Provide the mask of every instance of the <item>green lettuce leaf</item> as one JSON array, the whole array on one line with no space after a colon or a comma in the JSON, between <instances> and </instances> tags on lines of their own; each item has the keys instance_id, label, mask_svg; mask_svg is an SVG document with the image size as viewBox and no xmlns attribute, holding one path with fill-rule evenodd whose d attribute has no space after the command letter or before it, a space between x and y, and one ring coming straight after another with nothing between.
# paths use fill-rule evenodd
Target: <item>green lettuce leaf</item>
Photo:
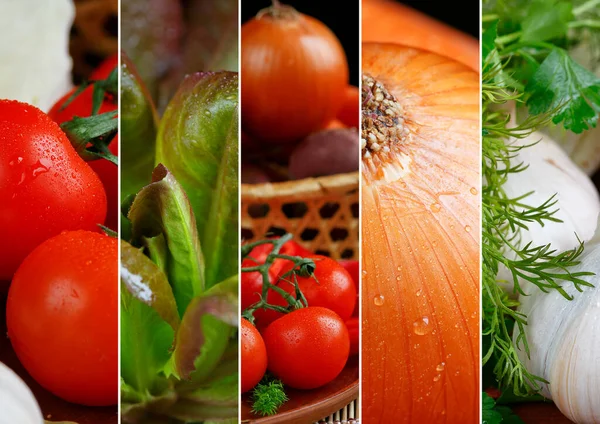
<instances>
[{"instance_id":1,"label":"green lettuce leaf","mask_svg":"<svg viewBox=\"0 0 600 424\"><path fill-rule=\"evenodd\" d=\"M158 165L152 175L152 183L145 187L139 192L129 210L129 218L132 224L132 236L134 241L142 240L163 235L168 249L164 262L167 270L168 280L172 287L180 317L183 315L191 299L203 292L204 288L204 262L196 227L195 217L185 192L181 186L167 168L162 165Z\"/></svg>"},{"instance_id":2,"label":"green lettuce leaf","mask_svg":"<svg viewBox=\"0 0 600 424\"><path fill-rule=\"evenodd\" d=\"M220 362L230 343L230 338L234 333L238 323L238 302L237 298L238 276L236 275L212 287L205 293L193 299L185 313L176 336L175 349L172 358L172 369L180 378L201 381L208 377Z\"/></svg>"},{"instance_id":3,"label":"green lettuce leaf","mask_svg":"<svg viewBox=\"0 0 600 424\"><path fill-rule=\"evenodd\" d=\"M125 383L131 388L143 394L154 390L158 373L162 370L169 359L174 340L174 336L179 326L179 318L173 293L164 273L147 257L140 250L121 240L121 375Z\"/></svg>"},{"instance_id":4,"label":"green lettuce leaf","mask_svg":"<svg viewBox=\"0 0 600 424\"><path fill-rule=\"evenodd\" d=\"M158 126L158 118L154 105L146 88L133 64L126 55L122 53L121 58L121 110L120 114L121 122L120 136L121 140L121 202L129 196L138 193L141 188L149 184L154 167L156 134Z\"/></svg>"},{"instance_id":5,"label":"green lettuce leaf","mask_svg":"<svg viewBox=\"0 0 600 424\"><path fill-rule=\"evenodd\" d=\"M238 74L230 72L209 72L190 75L183 81L178 91L166 109L159 128L156 161L165 165L176 177L187 193L195 215L201 244L205 257L206 272L205 279L207 288L237 273L239 244L238 233Z\"/></svg>"}]
</instances>

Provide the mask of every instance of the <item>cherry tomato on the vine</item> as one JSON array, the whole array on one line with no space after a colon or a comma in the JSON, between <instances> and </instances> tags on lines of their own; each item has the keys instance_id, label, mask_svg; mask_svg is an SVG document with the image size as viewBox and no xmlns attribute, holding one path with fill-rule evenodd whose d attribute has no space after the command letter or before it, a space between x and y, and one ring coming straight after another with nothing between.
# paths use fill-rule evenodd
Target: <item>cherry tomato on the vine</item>
<instances>
[{"instance_id":1,"label":"cherry tomato on the vine","mask_svg":"<svg viewBox=\"0 0 600 424\"><path fill-rule=\"evenodd\" d=\"M102 80L108 78L113 69L118 66L118 60L119 54L113 54L105 59L92 73L90 76L90 79L95 80Z\"/></svg>"},{"instance_id":2,"label":"cherry tomato on the vine","mask_svg":"<svg viewBox=\"0 0 600 424\"><path fill-rule=\"evenodd\" d=\"M343 321L348 320L351 316L356 304L356 288L351 276L339 263L329 257L318 255L313 255L308 257L313 259L316 267L314 273L314 277L302 277L295 275L300 289L308 302L308 306L315 306L326 307L337 313ZM295 289L290 276L284 277L285 274L292 269L293 263L289 261L279 272L280 277L277 285L291 294L295 295Z\"/></svg>"},{"instance_id":3,"label":"cherry tomato on the vine","mask_svg":"<svg viewBox=\"0 0 600 424\"><path fill-rule=\"evenodd\" d=\"M345 322L349 334L350 340L350 356L357 355L359 352L359 336L360 330L359 325L359 321L357 317L353 317Z\"/></svg>"},{"instance_id":4,"label":"cherry tomato on the vine","mask_svg":"<svg viewBox=\"0 0 600 424\"><path fill-rule=\"evenodd\" d=\"M81 231L69 231L48 239L31 252L18 269L9 290L7 305L7 322L8 334L15 352L23 365L34 379L53 394L70 402L92 406L113 405L118 401L118 243L117 239L97 232Z\"/></svg>"},{"instance_id":5,"label":"cherry tomato on the vine","mask_svg":"<svg viewBox=\"0 0 600 424\"><path fill-rule=\"evenodd\" d=\"M28 254L43 241L64 231L81 229L98 230L97 224L103 223L106 215L106 196L101 181L91 168L80 158L58 125L38 108L21 102L0 99L0 241L0 281L9 281L19 265Z\"/></svg>"},{"instance_id":6,"label":"cherry tomato on the vine","mask_svg":"<svg viewBox=\"0 0 600 424\"><path fill-rule=\"evenodd\" d=\"M107 198L107 215L104 224L108 227L116 231L118 228L118 222L120 214L119 205L118 180L118 166L104 159L87 162L100 178L104 186ZM51 109L48 114L58 125L70 120L75 116L82 117L87 117L92 114L93 102L93 87L89 87L80 93L63 109L63 105L71 96L75 92L76 88L73 89L56 102ZM117 99L109 95L107 95L102 103L98 113L103 113L117 110L118 106ZM118 135L114 137L109 146L111 153L118 157Z\"/></svg>"},{"instance_id":7,"label":"cherry tomato on the vine","mask_svg":"<svg viewBox=\"0 0 600 424\"><path fill-rule=\"evenodd\" d=\"M247 320L243 318L241 321L241 337L242 341L241 356L242 365L241 388L241 392L244 393L250 390L259 383L266 371L267 367L267 354L265 345L262 336L254 326Z\"/></svg>"},{"instance_id":8,"label":"cherry tomato on the vine","mask_svg":"<svg viewBox=\"0 0 600 424\"><path fill-rule=\"evenodd\" d=\"M356 260L340 260L339 263L348 271L352 278L355 284L357 300L354 310L352 314L353 317L359 317L359 307L360 303L358 298L359 294L359 286L360 282L359 271L359 262Z\"/></svg>"},{"instance_id":9,"label":"cherry tomato on the vine","mask_svg":"<svg viewBox=\"0 0 600 424\"><path fill-rule=\"evenodd\" d=\"M350 343L348 332L345 324L336 313L328 309L320 307L308 307L299 309L281 317L269 325L263 333L268 359L268 369L286 385L299 389L312 389L323 386L337 377L343 369L349 357Z\"/></svg>"}]
</instances>

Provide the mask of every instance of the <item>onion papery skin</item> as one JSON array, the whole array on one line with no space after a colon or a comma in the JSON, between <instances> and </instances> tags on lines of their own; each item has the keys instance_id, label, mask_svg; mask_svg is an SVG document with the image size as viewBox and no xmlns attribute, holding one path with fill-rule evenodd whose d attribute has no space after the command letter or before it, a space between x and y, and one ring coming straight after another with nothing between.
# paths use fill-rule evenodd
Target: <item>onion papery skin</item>
<instances>
[{"instance_id":1,"label":"onion papery skin","mask_svg":"<svg viewBox=\"0 0 600 424\"><path fill-rule=\"evenodd\" d=\"M480 235L480 95L478 74L464 65L436 54L397 45L362 43L362 71L384 85L402 106L408 134L404 140L390 144L388 153L381 151L362 157L362 362L363 418L365 423L477 423L479 419L480 375L479 299L480 285L479 245Z\"/></svg>"},{"instance_id":2,"label":"onion papery skin","mask_svg":"<svg viewBox=\"0 0 600 424\"><path fill-rule=\"evenodd\" d=\"M342 104L349 76L345 53L341 44L332 31L319 21L296 11L295 17L272 17L268 15L260 15L244 24L241 31L242 42L241 67L244 71L241 75L242 111L242 127L248 134L261 141L273 143L288 143L300 140L311 133L325 127L326 123L334 119Z\"/></svg>"},{"instance_id":3,"label":"onion papery skin","mask_svg":"<svg viewBox=\"0 0 600 424\"><path fill-rule=\"evenodd\" d=\"M395 1L387 0L362 0L362 42L400 43L404 45L434 52L454 59L465 64L474 70L479 70L480 66L479 50L479 44L478 40L443 23L421 13L416 10Z\"/></svg>"}]
</instances>

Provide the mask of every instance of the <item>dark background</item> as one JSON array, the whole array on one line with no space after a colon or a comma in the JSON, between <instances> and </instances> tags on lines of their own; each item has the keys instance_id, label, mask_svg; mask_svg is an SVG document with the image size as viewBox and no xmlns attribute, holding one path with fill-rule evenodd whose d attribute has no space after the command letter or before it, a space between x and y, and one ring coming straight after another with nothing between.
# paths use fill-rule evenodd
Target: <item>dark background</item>
<instances>
[{"instance_id":1,"label":"dark background","mask_svg":"<svg viewBox=\"0 0 600 424\"><path fill-rule=\"evenodd\" d=\"M360 0L287 0L281 2L292 6L302 13L319 19L333 31L340 40L345 50L350 70L350 83L358 86L359 52L359 8ZM469 0L458 3L448 2L440 0L408 0L399 2L418 10L428 15L475 37L479 39L479 17L480 11L479 0ZM271 5L271 0L241 0L241 19L243 23L255 16L259 10Z\"/></svg>"},{"instance_id":2,"label":"dark background","mask_svg":"<svg viewBox=\"0 0 600 424\"><path fill-rule=\"evenodd\" d=\"M411 7L422 12L427 15L471 35L479 40L479 35L480 25L479 21L480 9L479 0L468 0L459 2L455 2L438 0L415 0L411 1L399 1L397 2Z\"/></svg>"},{"instance_id":3,"label":"dark background","mask_svg":"<svg viewBox=\"0 0 600 424\"><path fill-rule=\"evenodd\" d=\"M292 6L300 12L315 18L322 22L334 32L340 41L345 51L349 67L350 75L350 83L357 86L358 82L359 52L359 0L282 0L281 3ZM256 15L258 11L271 5L271 0L256 1L254 0L241 0L241 16L242 24Z\"/></svg>"}]
</instances>

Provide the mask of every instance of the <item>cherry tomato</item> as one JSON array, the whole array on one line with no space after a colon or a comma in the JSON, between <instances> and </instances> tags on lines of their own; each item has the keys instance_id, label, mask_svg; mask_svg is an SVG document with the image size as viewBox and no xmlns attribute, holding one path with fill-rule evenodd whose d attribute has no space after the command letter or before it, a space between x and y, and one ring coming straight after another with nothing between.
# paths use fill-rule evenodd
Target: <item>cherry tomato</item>
<instances>
[{"instance_id":1,"label":"cherry tomato","mask_svg":"<svg viewBox=\"0 0 600 424\"><path fill-rule=\"evenodd\" d=\"M267 354L265 345L262 337L258 330L246 319L241 320L242 341L241 356L242 366L241 389L242 393L249 391L258 384L266 372L267 366Z\"/></svg>"},{"instance_id":2,"label":"cherry tomato","mask_svg":"<svg viewBox=\"0 0 600 424\"><path fill-rule=\"evenodd\" d=\"M343 321L348 320L351 316L356 304L356 288L351 276L339 263L329 257L318 255L308 256L314 260L316 267L314 273L314 277L304 277L296 276L299 287L308 302L308 306L317 306L329 308L340 316ZM295 290L294 286L291 282L291 277L282 277L293 268L293 263L288 261L280 272L280 278L277 285L291 294L295 294Z\"/></svg>"},{"instance_id":3,"label":"cherry tomato","mask_svg":"<svg viewBox=\"0 0 600 424\"><path fill-rule=\"evenodd\" d=\"M345 324L336 313L328 309L320 307L309 307L299 309L281 317L269 325L263 333L263 337L267 352L269 370L286 385L299 389L312 389L323 386L337 377L343 369L349 357L350 343L348 331Z\"/></svg>"},{"instance_id":4,"label":"cherry tomato","mask_svg":"<svg viewBox=\"0 0 600 424\"><path fill-rule=\"evenodd\" d=\"M102 234L86 231L70 231L48 239L31 252L18 269L9 290L7 304L7 321L8 335L15 351L22 364L38 383L57 396L74 403L95 406L116 404L118 400L118 239Z\"/></svg>"},{"instance_id":5,"label":"cherry tomato","mask_svg":"<svg viewBox=\"0 0 600 424\"><path fill-rule=\"evenodd\" d=\"M97 224L104 223L106 212L106 196L101 181L89 166L80 158L59 126L40 110L33 106L16 101L0 100L0 241L0 281L9 281L19 265L28 254L43 241L64 231L81 229L98 230Z\"/></svg>"},{"instance_id":6,"label":"cherry tomato","mask_svg":"<svg viewBox=\"0 0 600 424\"><path fill-rule=\"evenodd\" d=\"M259 301L262 291L263 284L262 275L257 271L253 272L242 272L241 277L241 305L242 311L246 309ZM260 330L264 329L269 324L280 316L281 314L270 309L261 309L254 310L254 316L256 327ZM267 301L272 304L275 300L278 304L287 305L283 298L274 292L269 291L267 295ZM247 258L242 261L242 268L252 267L257 264L251 259ZM274 280L274 275L270 272L270 282Z\"/></svg>"},{"instance_id":7,"label":"cherry tomato","mask_svg":"<svg viewBox=\"0 0 600 424\"><path fill-rule=\"evenodd\" d=\"M349 334L350 340L350 356L353 356L359 354L359 331L360 333L359 325L359 321L357 317L353 317L345 322Z\"/></svg>"},{"instance_id":8,"label":"cherry tomato","mask_svg":"<svg viewBox=\"0 0 600 424\"><path fill-rule=\"evenodd\" d=\"M120 211L118 187L118 166L104 159L87 162L100 178L104 186L107 198L107 215L104 224L108 227L116 231L118 228L118 222L120 215ZM82 117L86 117L90 116L92 112L93 97L93 87L88 87L63 109L61 109L66 100L71 97L76 88L73 89L56 102L51 109L48 114L52 119L60 125L64 122L71 120L74 116ZM109 112L116 110L118 106L117 99L107 95L100 108L99 113ZM112 141L108 148L114 155L118 156L118 134Z\"/></svg>"},{"instance_id":9,"label":"cherry tomato","mask_svg":"<svg viewBox=\"0 0 600 424\"><path fill-rule=\"evenodd\" d=\"M358 301L360 280L359 273L359 262L356 260L342 260L338 262L348 271L352 278L355 284L357 300L352 316L359 317L359 308L360 302Z\"/></svg>"},{"instance_id":10,"label":"cherry tomato","mask_svg":"<svg viewBox=\"0 0 600 424\"><path fill-rule=\"evenodd\" d=\"M114 68L118 66L118 54L115 53L107 58L94 70L90 76L90 79L95 80L103 80L107 78L113 70Z\"/></svg>"}]
</instances>

